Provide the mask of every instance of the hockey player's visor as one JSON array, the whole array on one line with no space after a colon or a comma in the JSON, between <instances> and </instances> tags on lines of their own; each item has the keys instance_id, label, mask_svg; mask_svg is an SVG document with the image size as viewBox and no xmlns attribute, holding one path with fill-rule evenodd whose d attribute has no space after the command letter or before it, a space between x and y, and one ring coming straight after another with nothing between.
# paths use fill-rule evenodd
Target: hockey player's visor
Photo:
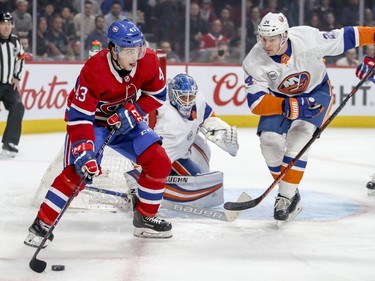
<instances>
[{"instance_id":1,"label":"hockey player's visor","mask_svg":"<svg viewBox=\"0 0 375 281\"><path fill-rule=\"evenodd\" d=\"M120 47L116 46L116 52L120 58L127 60L132 60L130 59L136 58L136 60L139 60L143 58L146 52L146 47L147 46L143 45L142 46L131 48Z\"/></svg>"}]
</instances>

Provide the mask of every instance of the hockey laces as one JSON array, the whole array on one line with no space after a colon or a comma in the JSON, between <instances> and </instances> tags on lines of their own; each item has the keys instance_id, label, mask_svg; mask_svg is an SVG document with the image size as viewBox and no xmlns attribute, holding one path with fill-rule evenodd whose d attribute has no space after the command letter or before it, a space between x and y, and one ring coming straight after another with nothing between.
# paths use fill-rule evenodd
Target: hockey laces
<instances>
[{"instance_id":1,"label":"hockey laces","mask_svg":"<svg viewBox=\"0 0 375 281\"><path fill-rule=\"evenodd\" d=\"M281 197L276 197L277 201L275 205L275 209L278 210L287 210L289 207L291 203L291 201L287 198L283 197L279 196Z\"/></svg>"},{"instance_id":2,"label":"hockey laces","mask_svg":"<svg viewBox=\"0 0 375 281\"><path fill-rule=\"evenodd\" d=\"M161 218L154 216L156 217L146 217L144 218L152 223L157 224L163 224L161 223L165 220L159 219Z\"/></svg>"}]
</instances>

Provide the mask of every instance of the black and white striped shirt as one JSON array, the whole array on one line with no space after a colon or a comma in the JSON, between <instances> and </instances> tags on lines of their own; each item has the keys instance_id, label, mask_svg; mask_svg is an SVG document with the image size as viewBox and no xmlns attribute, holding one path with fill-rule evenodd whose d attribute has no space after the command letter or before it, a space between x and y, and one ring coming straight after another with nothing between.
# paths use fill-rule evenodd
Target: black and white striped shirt
<instances>
[{"instance_id":1,"label":"black and white striped shirt","mask_svg":"<svg viewBox=\"0 0 375 281\"><path fill-rule=\"evenodd\" d=\"M19 81L21 78L24 62L24 58L25 54L19 39L16 35L11 34L9 39L0 38L0 83L7 84L12 84L12 79L16 77Z\"/></svg>"}]
</instances>

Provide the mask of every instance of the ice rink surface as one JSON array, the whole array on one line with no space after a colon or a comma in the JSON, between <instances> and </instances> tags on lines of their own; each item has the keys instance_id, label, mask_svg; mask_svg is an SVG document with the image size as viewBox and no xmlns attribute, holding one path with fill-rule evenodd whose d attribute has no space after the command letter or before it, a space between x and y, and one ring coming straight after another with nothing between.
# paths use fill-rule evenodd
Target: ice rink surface
<instances>
[{"instance_id":1,"label":"ice rink surface","mask_svg":"<svg viewBox=\"0 0 375 281\"><path fill-rule=\"evenodd\" d=\"M161 215L173 223L173 238L164 240L141 239L133 236L131 212L91 211L87 212L67 211L54 231L55 240L46 248L37 256L48 263L46 271L40 274L34 272L27 266L36 249L23 245L28 229L38 211L31 203L44 172L62 145L64 137L63 133L22 136L19 155L14 159L0 160L0 281L68 280L73 281L184 281L212 280L271 281L375 281L375 197L367 196L365 185L375 171L375 129L340 129L328 128L312 146L309 161L304 178L300 186L303 209L300 215L294 221L277 228L272 216L276 189L257 207L242 212L240 218L231 223L195 216L187 216L180 213L161 209ZM224 171L225 200L233 200L244 190L255 199L273 182L261 155L255 129L239 129L240 151L235 159L212 144L212 169ZM65 271L59 272L50 271L53 264L62 264L66 267Z\"/></svg>"}]
</instances>

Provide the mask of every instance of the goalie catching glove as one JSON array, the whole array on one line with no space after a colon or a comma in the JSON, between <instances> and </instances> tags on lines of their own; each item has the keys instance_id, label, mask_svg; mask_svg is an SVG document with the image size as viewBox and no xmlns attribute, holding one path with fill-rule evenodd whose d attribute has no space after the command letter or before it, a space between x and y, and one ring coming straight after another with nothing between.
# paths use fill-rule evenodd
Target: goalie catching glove
<instances>
[{"instance_id":1,"label":"goalie catching glove","mask_svg":"<svg viewBox=\"0 0 375 281\"><path fill-rule=\"evenodd\" d=\"M284 115L290 120L294 120L298 118L311 118L316 116L320 114L323 109L323 105L317 104L315 98L311 97L298 97L296 98L285 98L285 99L282 106L283 107Z\"/></svg>"},{"instance_id":2,"label":"goalie catching glove","mask_svg":"<svg viewBox=\"0 0 375 281\"><path fill-rule=\"evenodd\" d=\"M236 127L232 127L228 125L228 124L217 117L208 117L201 126L201 130L205 137L233 156L236 156L239 147L237 139L237 132Z\"/></svg>"},{"instance_id":3,"label":"goalie catching glove","mask_svg":"<svg viewBox=\"0 0 375 281\"><path fill-rule=\"evenodd\" d=\"M362 63L357 67L356 72L356 76L360 79L362 80L364 76L368 73L375 64L375 58L372 58L368 56L367 55L364 59L363 63ZM375 83L374 75L371 76L373 77L369 77L368 81Z\"/></svg>"},{"instance_id":4,"label":"goalie catching glove","mask_svg":"<svg viewBox=\"0 0 375 281\"><path fill-rule=\"evenodd\" d=\"M100 173L100 169L98 165L96 160L96 156L94 150L94 145L92 141L88 141L84 142L81 142L77 144L73 144L72 154L75 158L74 164L76 171L81 177L85 177L86 183L91 184L94 176L98 176Z\"/></svg>"},{"instance_id":5,"label":"goalie catching glove","mask_svg":"<svg viewBox=\"0 0 375 281\"><path fill-rule=\"evenodd\" d=\"M116 113L112 115L107 119L107 123L108 123L110 127L114 127L117 129L115 133L115 135L124 135L126 134L135 127L135 124L143 120L143 117L145 114L138 106L132 103L128 103L116 111Z\"/></svg>"}]
</instances>

